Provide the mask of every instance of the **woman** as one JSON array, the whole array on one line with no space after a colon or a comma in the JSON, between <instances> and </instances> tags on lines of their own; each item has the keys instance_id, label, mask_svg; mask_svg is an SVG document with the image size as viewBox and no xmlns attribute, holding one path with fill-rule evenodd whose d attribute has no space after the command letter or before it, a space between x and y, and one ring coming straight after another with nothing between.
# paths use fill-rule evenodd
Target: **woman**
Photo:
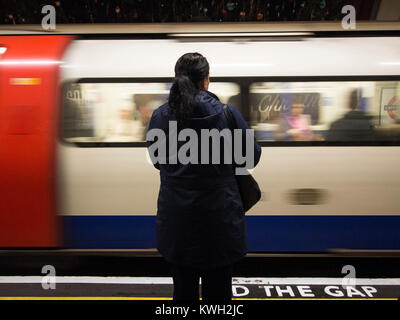
<instances>
[{"instance_id":1,"label":"woman","mask_svg":"<svg viewBox=\"0 0 400 320\"><path fill-rule=\"evenodd\" d=\"M293 94L292 96L291 115L284 115L281 122L280 129L280 133L278 136L281 140L298 141L302 141L323 140L319 134L313 134L310 125L310 115L303 114L304 110L304 105L303 98L301 94Z\"/></svg>"},{"instance_id":2,"label":"woman","mask_svg":"<svg viewBox=\"0 0 400 320\"><path fill-rule=\"evenodd\" d=\"M173 296L175 300L199 300L199 279L202 278L202 296L204 300L231 300L232 265L247 253L247 238L244 212L237 184L234 175L234 166L230 164L212 164L211 160L206 164L181 163L171 164L171 160L179 158L168 150L166 164L154 163L155 167L160 170L161 180L156 223L157 243L158 250L171 266L174 284L174 292ZM166 134L166 141L170 141L170 121L176 121L178 131L188 127L200 134L200 129L223 129L229 127L223 111L223 105L213 93L207 91L209 84L209 63L200 53L188 53L179 58L175 66L175 78L171 88L168 102L154 111L150 120L149 129L162 129ZM239 129L248 129L246 122L236 109L228 105ZM254 165L258 163L261 152L259 145L253 140L251 146L254 150ZM154 141L147 140L149 148ZM183 142L177 141L178 149Z\"/></svg>"}]
</instances>

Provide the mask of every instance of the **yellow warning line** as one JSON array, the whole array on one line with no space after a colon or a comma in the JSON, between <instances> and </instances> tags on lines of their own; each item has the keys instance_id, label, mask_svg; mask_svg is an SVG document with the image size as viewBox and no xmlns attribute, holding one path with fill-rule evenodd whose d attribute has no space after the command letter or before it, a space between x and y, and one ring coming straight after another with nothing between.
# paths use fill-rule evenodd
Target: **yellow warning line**
<instances>
[{"instance_id":1,"label":"yellow warning line","mask_svg":"<svg viewBox=\"0 0 400 320\"><path fill-rule=\"evenodd\" d=\"M155 298L149 297L0 297L0 300L172 300L172 298L164 297L153 297Z\"/></svg>"},{"instance_id":2,"label":"yellow warning line","mask_svg":"<svg viewBox=\"0 0 400 320\"><path fill-rule=\"evenodd\" d=\"M348 301L357 300L364 300L362 301L371 300L392 300L396 301L399 299L395 298L233 298L233 300L298 300L304 301L309 300L344 300Z\"/></svg>"},{"instance_id":3,"label":"yellow warning line","mask_svg":"<svg viewBox=\"0 0 400 320\"><path fill-rule=\"evenodd\" d=\"M172 300L172 297L0 297L0 300ZM233 298L233 300L266 300L270 301L289 300L324 300L339 300L343 301L344 300L348 301L361 300L365 301L380 300L386 300L397 301L397 298Z\"/></svg>"}]
</instances>

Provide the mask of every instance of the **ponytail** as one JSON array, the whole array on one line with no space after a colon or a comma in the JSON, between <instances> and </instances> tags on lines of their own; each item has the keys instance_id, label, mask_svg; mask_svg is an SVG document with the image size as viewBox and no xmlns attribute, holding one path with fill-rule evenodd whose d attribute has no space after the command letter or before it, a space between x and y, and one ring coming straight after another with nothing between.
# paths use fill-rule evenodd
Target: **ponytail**
<instances>
[{"instance_id":1,"label":"ponytail","mask_svg":"<svg viewBox=\"0 0 400 320\"><path fill-rule=\"evenodd\" d=\"M193 113L194 108L196 104L195 98L199 90L198 83L209 76L209 65L206 59L200 53L187 53L179 58L175 66L175 78L171 88L168 103L172 112L173 110L179 127L184 127L188 126Z\"/></svg>"},{"instance_id":2,"label":"ponytail","mask_svg":"<svg viewBox=\"0 0 400 320\"><path fill-rule=\"evenodd\" d=\"M195 97L199 90L190 79L188 76L180 75L175 77L174 81L170 90L169 100L168 102L172 109L174 109L176 118L180 126L185 127L189 124L189 120L191 119L195 103Z\"/></svg>"}]
</instances>

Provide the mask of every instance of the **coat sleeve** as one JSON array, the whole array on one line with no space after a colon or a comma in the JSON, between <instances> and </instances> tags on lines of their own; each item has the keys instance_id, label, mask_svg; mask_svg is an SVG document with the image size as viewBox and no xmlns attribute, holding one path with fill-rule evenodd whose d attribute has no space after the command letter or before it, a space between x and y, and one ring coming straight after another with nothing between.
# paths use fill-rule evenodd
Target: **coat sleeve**
<instances>
[{"instance_id":1,"label":"coat sleeve","mask_svg":"<svg viewBox=\"0 0 400 320\"><path fill-rule=\"evenodd\" d=\"M238 129L242 129L242 150L247 150L246 147L246 130L250 130L250 129L247 123L241 114L236 108L229 104L227 105L232 114L235 119L236 124ZM262 150L260 146L254 138L252 142L251 142L253 146L254 150L254 167L257 165L260 159Z\"/></svg>"},{"instance_id":2,"label":"coat sleeve","mask_svg":"<svg viewBox=\"0 0 400 320\"><path fill-rule=\"evenodd\" d=\"M152 129L160 128L160 117L156 109L152 114L148 127L147 132L148 132ZM155 141L148 140L147 135L146 133L146 139L147 149L149 149L149 148ZM152 162L155 168L159 170L160 170L160 166L158 162Z\"/></svg>"}]
</instances>

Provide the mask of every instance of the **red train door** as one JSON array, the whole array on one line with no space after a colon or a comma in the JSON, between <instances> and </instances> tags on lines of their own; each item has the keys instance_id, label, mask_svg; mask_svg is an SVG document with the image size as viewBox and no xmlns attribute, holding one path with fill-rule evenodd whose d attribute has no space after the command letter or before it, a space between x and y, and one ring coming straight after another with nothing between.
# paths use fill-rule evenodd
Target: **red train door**
<instances>
[{"instance_id":1,"label":"red train door","mask_svg":"<svg viewBox=\"0 0 400 320\"><path fill-rule=\"evenodd\" d=\"M67 36L59 36L46 35L42 36L0 36L0 247L50 247L60 245L60 229L57 223L56 208L56 166L55 152L58 129L59 89L59 69L63 53L72 38Z\"/></svg>"}]
</instances>

